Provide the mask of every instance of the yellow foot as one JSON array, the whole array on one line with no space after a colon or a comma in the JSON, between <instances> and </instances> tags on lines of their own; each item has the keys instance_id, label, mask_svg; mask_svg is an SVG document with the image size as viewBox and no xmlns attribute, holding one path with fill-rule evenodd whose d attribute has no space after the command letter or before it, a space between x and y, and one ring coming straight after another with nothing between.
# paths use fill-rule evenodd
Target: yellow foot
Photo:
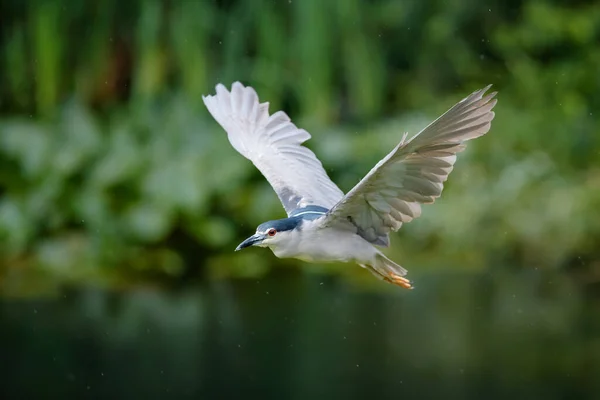
<instances>
[{"instance_id":1,"label":"yellow foot","mask_svg":"<svg viewBox=\"0 0 600 400\"><path fill-rule=\"evenodd\" d=\"M390 276L388 277L384 277L384 281L385 280L391 283L402 287L406 289L413 289L413 287L408 279L405 278L399 275L394 274L390 274Z\"/></svg>"}]
</instances>

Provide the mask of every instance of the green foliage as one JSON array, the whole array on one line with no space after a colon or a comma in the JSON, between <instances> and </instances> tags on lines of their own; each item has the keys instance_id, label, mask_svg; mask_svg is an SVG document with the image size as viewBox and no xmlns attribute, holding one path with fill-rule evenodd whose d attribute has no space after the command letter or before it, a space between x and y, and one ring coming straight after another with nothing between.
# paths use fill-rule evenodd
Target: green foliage
<instances>
[{"instance_id":1,"label":"green foliage","mask_svg":"<svg viewBox=\"0 0 600 400\"><path fill-rule=\"evenodd\" d=\"M9 266L26 259L59 266L126 264L132 271L158 271L175 276L185 273L184 259L208 259L209 270L224 272L216 266L229 263L234 274L262 273L274 258L235 254L238 261L254 265L245 272L226 254L261 221L282 216L278 201L258 172L230 147L225 135L203 108L200 95L212 92L215 83L241 80L254 86L273 111L284 107L296 122L311 131L316 139L309 142L343 190L347 190L408 131L413 135L439 113L476 88L494 82L500 100L491 133L473 143L459 159L442 198L399 233L390 252L408 265L438 265L440 257L473 268L486 268L499 260L520 261L529 266L556 267L577 258L598 258L600 190L599 133L600 7L594 2L582 2L576 7L552 1L506 2L444 1L289 1L173 2L149 1L82 3L68 8L59 0L10 2L0 17L0 109L5 115L0 124L0 258Z\"/></svg>"}]
</instances>

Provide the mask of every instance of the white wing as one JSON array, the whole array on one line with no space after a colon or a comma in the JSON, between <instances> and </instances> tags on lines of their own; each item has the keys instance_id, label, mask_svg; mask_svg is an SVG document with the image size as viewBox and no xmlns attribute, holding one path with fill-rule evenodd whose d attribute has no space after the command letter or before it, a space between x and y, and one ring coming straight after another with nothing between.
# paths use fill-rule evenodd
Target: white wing
<instances>
[{"instance_id":1,"label":"white wing","mask_svg":"<svg viewBox=\"0 0 600 400\"><path fill-rule=\"evenodd\" d=\"M296 127L282 110L270 115L268 109L269 103L260 103L257 95L254 89L235 82L230 93L222 84L216 85L216 96L203 96L204 103L214 118L226 130L230 142L237 151L252 162L262 173L276 192L288 215L294 210L309 205L318 205L329 209L343 197L343 192L330 180L321 163L312 151L301 144L311 137L309 133Z\"/></svg>"},{"instance_id":2,"label":"white wing","mask_svg":"<svg viewBox=\"0 0 600 400\"><path fill-rule=\"evenodd\" d=\"M492 109L496 103L495 92L482 97L491 85L475 92L455 105L444 114L407 142L405 134L401 142L364 177L325 217L323 226L337 225L356 230L363 237L372 243L384 246L389 245L388 232L398 230L402 224L420 216L421 212L421 204L433 203L442 193L443 185L451 171L456 160L456 154L465 148L464 142L481 136L488 132L494 115Z\"/></svg>"}]
</instances>

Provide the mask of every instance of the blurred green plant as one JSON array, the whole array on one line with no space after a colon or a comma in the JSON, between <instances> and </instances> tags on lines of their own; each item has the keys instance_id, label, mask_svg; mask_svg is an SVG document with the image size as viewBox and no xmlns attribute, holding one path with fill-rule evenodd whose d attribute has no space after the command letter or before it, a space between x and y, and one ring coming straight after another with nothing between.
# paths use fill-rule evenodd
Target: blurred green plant
<instances>
[{"instance_id":1,"label":"blurred green plant","mask_svg":"<svg viewBox=\"0 0 600 400\"><path fill-rule=\"evenodd\" d=\"M344 191L350 189L408 130L412 135L458 99L486 83L494 83L500 100L491 133L473 144L461 155L443 196L434 206L425 206L423 217L402 229L389 251L402 262L437 267L440 259L469 268L492 268L496 262L516 261L528 266L559 266L579 260L598 273L600 253L600 155L600 74L600 6L595 2L580 2L576 8L554 1L504 2L442 1L255 1L192 2L140 1L67 4L59 0L42 0L29 2L7 1L0 16L0 109L5 116L0 123L0 258L5 266L34 261L53 266L56 273L76 274L80 265L129 265L129 269L183 276L199 257L210 260L208 269L263 272L275 258L236 253L236 260L254 266L246 271L223 254L263 220L282 216L277 199L259 173L230 147L223 132L208 116L200 99L218 82L240 80L253 85L272 110L285 108L297 123L313 133L312 146Z\"/></svg>"}]
</instances>

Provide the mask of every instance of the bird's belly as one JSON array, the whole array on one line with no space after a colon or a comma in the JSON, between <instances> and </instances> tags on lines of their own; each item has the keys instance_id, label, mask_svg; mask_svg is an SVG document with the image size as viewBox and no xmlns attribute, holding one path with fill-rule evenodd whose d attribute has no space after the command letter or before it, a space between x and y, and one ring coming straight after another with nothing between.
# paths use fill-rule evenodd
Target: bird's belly
<instances>
[{"instance_id":1,"label":"bird's belly","mask_svg":"<svg viewBox=\"0 0 600 400\"><path fill-rule=\"evenodd\" d=\"M299 240L294 247L286 249L278 253L274 251L276 256L283 258L295 258L310 262L330 262L339 261L344 262L353 261L362 262L365 260L369 260L374 256L376 249L369 243L359 236L353 234L349 234L333 232L332 234L322 233L308 240Z\"/></svg>"}]
</instances>

